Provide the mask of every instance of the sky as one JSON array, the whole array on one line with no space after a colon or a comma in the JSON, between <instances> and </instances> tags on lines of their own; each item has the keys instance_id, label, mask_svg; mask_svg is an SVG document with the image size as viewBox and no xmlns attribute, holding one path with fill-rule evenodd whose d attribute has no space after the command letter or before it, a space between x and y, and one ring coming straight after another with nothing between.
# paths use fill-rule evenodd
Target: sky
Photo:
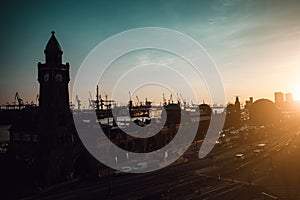
<instances>
[{"instance_id":1,"label":"sky","mask_svg":"<svg viewBox=\"0 0 300 200\"><path fill-rule=\"evenodd\" d=\"M115 0L101 1L10 1L3 0L1 4L0 20L1 24L0 51L0 104L14 101L14 94L18 91L21 97L28 102L35 101L39 86L37 80L37 62L44 62L44 50L53 30L63 49L63 62L69 62L71 67L71 76L70 91L79 68L91 51L100 43L114 35L134 28L151 27L160 27L178 31L192 38L202 45L218 68L224 87L227 101L234 102L235 96L239 96L242 102L252 96L256 99L263 98L273 99L274 91L292 92L295 99L300 100L300 1L262 0L223 0L201 1L196 0L148 1L141 0L135 1L119 1ZM134 61L135 65L142 64L147 60L155 61L165 59L172 65L178 59L164 53L149 51L140 51L121 58L113 64L105 79L115 74L125 65ZM148 98L159 104L163 91L167 97L171 93L167 90L158 90L159 86L155 85L152 87L148 86L132 92L134 98L137 94L140 99ZM215 103L207 96L208 92L199 88L200 96L195 103L205 101L209 103ZM88 91L92 91L94 96L94 88L86 88L78 97L85 103L89 96ZM112 87L108 81L103 83L103 95L111 93ZM127 89L122 98L118 100L120 104L125 103L128 98ZM179 91L186 99L193 100L192 95ZM199 84L203 86L203 81L199 80ZM163 77L170 77L167 72ZM172 79L177 80L175 74ZM70 101L75 101L73 96Z\"/></svg>"}]
</instances>

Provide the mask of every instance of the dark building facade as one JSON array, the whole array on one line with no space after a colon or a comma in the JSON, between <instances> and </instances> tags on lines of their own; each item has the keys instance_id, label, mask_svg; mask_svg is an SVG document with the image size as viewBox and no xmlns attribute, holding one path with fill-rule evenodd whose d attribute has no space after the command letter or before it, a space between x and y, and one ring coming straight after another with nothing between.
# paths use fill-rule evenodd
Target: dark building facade
<instances>
[{"instance_id":1,"label":"dark building facade","mask_svg":"<svg viewBox=\"0 0 300 200\"><path fill-rule=\"evenodd\" d=\"M77 136L69 103L69 98L68 85L70 80L69 73L69 63L62 64L62 56L63 52L53 32L44 50L46 63L38 63L38 81L40 85L39 96L39 107L25 109L21 110L21 116L17 122L13 124L10 130L10 142L8 152L10 160L16 168L15 170L27 176L19 176L18 179L25 179L25 183L32 184L38 186L49 185L63 181L72 177L74 172L74 163L75 153L82 152L82 147L76 147L80 142Z\"/></svg>"},{"instance_id":2,"label":"dark building facade","mask_svg":"<svg viewBox=\"0 0 300 200\"><path fill-rule=\"evenodd\" d=\"M237 128L241 126L242 125L241 114L241 107L240 102L238 97L236 97L235 102L234 104L230 103L227 105L226 112L226 117L224 127L225 129L234 127Z\"/></svg>"},{"instance_id":3,"label":"dark building facade","mask_svg":"<svg viewBox=\"0 0 300 200\"><path fill-rule=\"evenodd\" d=\"M69 102L69 98L68 85L70 80L69 73L69 63L62 64L62 56L63 52L53 32L52 35L46 46L44 53L46 62L44 63L38 63L38 80L40 87L38 128L40 137L39 142L40 148L41 150L39 154L39 162L43 171L41 175L47 183L52 183L71 176L73 161L74 131L71 112Z\"/></svg>"}]
</instances>

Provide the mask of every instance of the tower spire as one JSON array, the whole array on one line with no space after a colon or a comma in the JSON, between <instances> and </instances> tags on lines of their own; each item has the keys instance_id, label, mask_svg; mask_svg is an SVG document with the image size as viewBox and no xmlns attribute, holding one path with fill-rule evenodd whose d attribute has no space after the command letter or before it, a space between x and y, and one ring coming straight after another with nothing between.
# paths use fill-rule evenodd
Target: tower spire
<instances>
[{"instance_id":1,"label":"tower spire","mask_svg":"<svg viewBox=\"0 0 300 200\"><path fill-rule=\"evenodd\" d=\"M63 52L61 47L58 41L55 36L55 31L52 31L51 34L52 34L48 42L44 51L46 59L46 64L51 65L57 66L62 64L62 56Z\"/></svg>"}]
</instances>

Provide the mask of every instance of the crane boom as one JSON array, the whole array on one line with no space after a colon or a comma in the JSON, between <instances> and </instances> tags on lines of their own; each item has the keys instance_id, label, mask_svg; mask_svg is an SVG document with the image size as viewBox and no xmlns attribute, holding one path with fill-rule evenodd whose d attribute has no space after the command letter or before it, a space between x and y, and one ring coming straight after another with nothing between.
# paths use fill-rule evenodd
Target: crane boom
<instances>
[{"instance_id":1,"label":"crane boom","mask_svg":"<svg viewBox=\"0 0 300 200\"><path fill-rule=\"evenodd\" d=\"M164 93L162 94L163 102L163 106L166 106L167 105L166 100Z\"/></svg>"},{"instance_id":2,"label":"crane boom","mask_svg":"<svg viewBox=\"0 0 300 200\"><path fill-rule=\"evenodd\" d=\"M16 92L15 96L15 100L19 103L18 104L20 110L22 105L23 106L24 105L23 100L24 99L21 99L19 94L20 93Z\"/></svg>"},{"instance_id":3,"label":"crane boom","mask_svg":"<svg viewBox=\"0 0 300 200\"><path fill-rule=\"evenodd\" d=\"M141 104L141 103L137 95L136 94L137 103L138 101L137 105Z\"/></svg>"},{"instance_id":4,"label":"crane boom","mask_svg":"<svg viewBox=\"0 0 300 200\"><path fill-rule=\"evenodd\" d=\"M78 97L78 95L76 95L75 99L77 102L77 106L78 110L80 110L81 102L81 101Z\"/></svg>"},{"instance_id":5,"label":"crane boom","mask_svg":"<svg viewBox=\"0 0 300 200\"><path fill-rule=\"evenodd\" d=\"M170 98L170 102L173 103L173 95L171 93Z\"/></svg>"}]
</instances>

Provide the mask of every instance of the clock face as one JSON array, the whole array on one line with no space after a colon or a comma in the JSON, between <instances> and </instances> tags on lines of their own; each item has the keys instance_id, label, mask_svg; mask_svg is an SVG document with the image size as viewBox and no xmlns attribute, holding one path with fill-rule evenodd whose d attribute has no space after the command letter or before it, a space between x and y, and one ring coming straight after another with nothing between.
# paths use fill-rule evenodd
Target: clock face
<instances>
[{"instance_id":1,"label":"clock face","mask_svg":"<svg viewBox=\"0 0 300 200\"><path fill-rule=\"evenodd\" d=\"M63 78L62 74L58 73L55 75L55 80L58 82L62 82Z\"/></svg>"},{"instance_id":2,"label":"clock face","mask_svg":"<svg viewBox=\"0 0 300 200\"><path fill-rule=\"evenodd\" d=\"M49 79L49 73L45 73L44 76L44 80L46 83Z\"/></svg>"}]
</instances>

